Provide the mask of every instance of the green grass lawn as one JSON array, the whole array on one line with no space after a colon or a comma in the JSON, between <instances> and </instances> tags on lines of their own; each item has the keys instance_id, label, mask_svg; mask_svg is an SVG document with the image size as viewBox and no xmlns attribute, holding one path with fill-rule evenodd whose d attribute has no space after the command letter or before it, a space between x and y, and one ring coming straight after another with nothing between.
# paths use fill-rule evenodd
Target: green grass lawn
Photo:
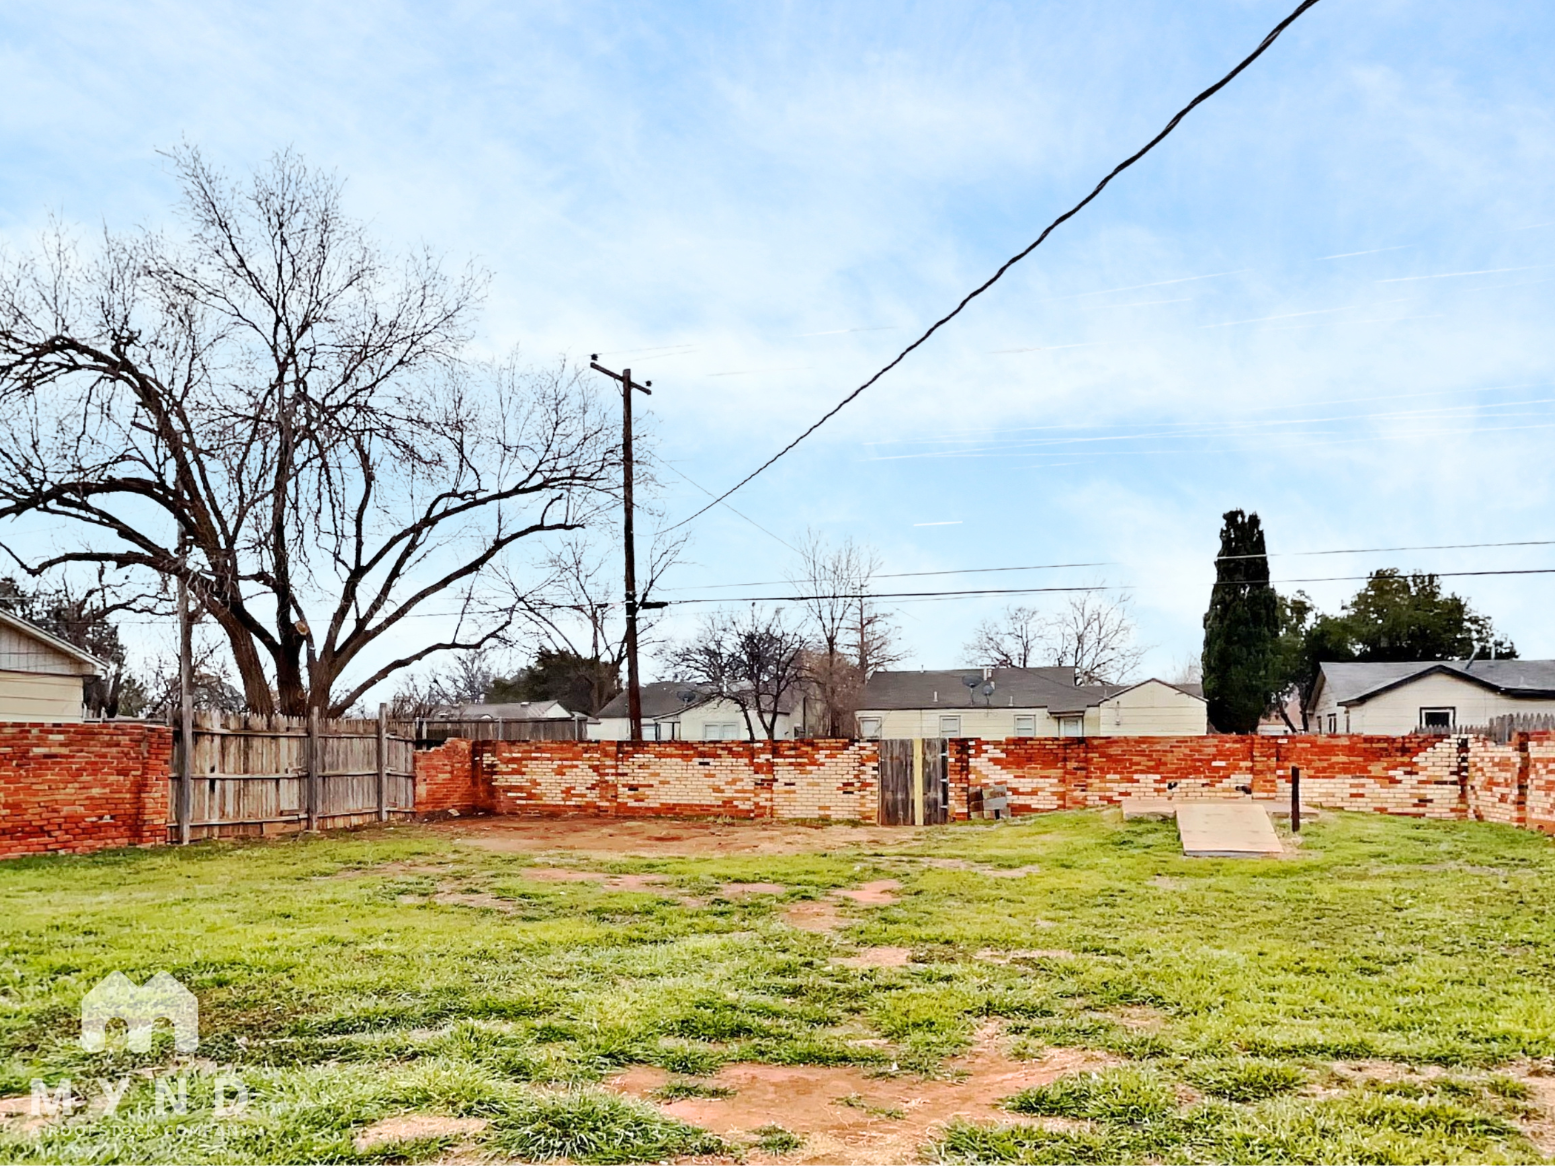
<instances>
[{"instance_id":1,"label":"green grass lawn","mask_svg":"<svg viewBox=\"0 0 1555 1166\"><path fill-rule=\"evenodd\" d=\"M129 1079L117 1110L0 1134L0 1159L11 1161L408 1161L438 1158L456 1139L439 1135L358 1151L352 1134L383 1118L414 1112L487 1118L473 1153L504 1159L614 1162L785 1151L776 1136L731 1144L597 1087L623 1065L656 1064L677 1074L679 1096L718 1095L694 1084L730 1061L859 1066L874 1072L934 1075L992 1018L1025 1057L1055 1046L1105 1051L1124 1063L1011 1096L1000 1125L954 1124L922 1149L928 1161L1397 1162L1542 1160L1524 1133L1538 1113L1528 1079L1555 1056L1555 848L1543 837L1495 826L1328 814L1305 830L1299 856L1275 861L1184 860L1171 823L1123 823L1115 814L1078 813L940 828L890 847L771 857L633 859L614 863L501 854L456 844L445 830L415 827L312 839L0 863L0 1096L28 1094L31 1081ZM199 995L202 1043L195 1060L175 1058L165 1034L152 1054L84 1053L77 1041L81 995L114 969L138 982L167 970ZM784 905L883 877L901 880L900 900L885 907L844 906L851 922L832 936L799 931L782 921ZM525 867L557 865L666 876L661 895L525 878ZM828 962L859 944L912 948L909 967L851 968ZM186 1115L157 1111L155 1077L183 1063L193 1083ZM208 1100L219 1072L241 1076L251 1102L238 1118L213 1118ZM782 883L783 896L719 897L724 880ZM1342 1069L1355 1061L1401 1062L1413 1073L1360 1075ZM999 878L975 867L1037 867L1024 877Z\"/></svg>"}]
</instances>

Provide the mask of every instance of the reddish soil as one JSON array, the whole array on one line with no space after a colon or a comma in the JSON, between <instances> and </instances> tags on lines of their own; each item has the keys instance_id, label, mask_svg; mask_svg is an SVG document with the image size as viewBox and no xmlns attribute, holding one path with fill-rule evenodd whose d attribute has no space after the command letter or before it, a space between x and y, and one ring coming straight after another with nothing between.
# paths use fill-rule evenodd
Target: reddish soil
<instances>
[{"instance_id":1,"label":"reddish soil","mask_svg":"<svg viewBox=\"0 0 1555 1166\"><path fill-rule=\"evenodd\" d=\"M840 890L836 893L863 905L887 905L895 902L897 898L895 892L900 889L900 883L893 879L883 879L864 884L857 888Z\"/></svg>"},{"instance_id":2,"label":"reddish soil","mask_svg":"<svg viewBox=\"0 0 1555 1166\"><path fill-rule=\"evenodd\" d=\"M353 1139L355 1148L362 1153L374 1147L397 1142L429 1137L454 1137L467 1136L484 1130L490 1123L487 1119L475 1117L455 1117L427 1114L406 1114L385 1119L358 1132Z\"/></svg>"},{"instance_id":3,"label":"reddish soil","mask_svg":"<svg viewBox=\"0 0 1555 1166\"><path fill-rule=\"evenodd\" d=\"M754 895L780 895L785 893L787 888L781 884L757 882L730 882L722 885L720 892L724 898L733 898Z\"/></svg>"},{"instance_id":4,"label":"reddish soil","mask_svg":"<svg viewBox=\"0 0 1555 1166\"><path fill-rule=\"evenodd\" d=\"M883 946L864 948L852 956L834 959L831 962L840 966L859 968L880 967L903 967L911 963L911 948Z\"/></svg>"},{"instance_id":5,"label":"reddish soil","mask_svg":"<svg viewBox=\"0 0 1555 1166\"><path fill-rule=\"evenodd\" d=\"M467 844L507 853L554 853L563 851L607 857L754 854L788 855L857 846L892 847L913 843L922 832L920 828L859 826L838 824L813 826L790 823L684 820L667 830L663 821L605 818L544 819L506 816L429 824L426 828L446 833Z\"/></svg>"},{"instance_id":6,"label":"reddish soil","mask_svg":"<svg viewBox=\"0 0 1555 1166\"><path fill-rule=\"evenodd\" d=\"M920 1162L921 1147L946 1123L957 1116L979 1122L1009 1121L1011 1116L996 1103L1022 1089L1071 1073L1099 1069L1115 1062L1099 1054L1077 1050L1050 1050L1038 1061L1013 1061L1002 1051L995 1025L982 1030L972 1052L947 1064L957 1079L925 1079L903 1075L873 1077L854 1067L727 1065L708 1082L736 1090L733 1097L721 1100L690 1099L659 1105L664 1112L737 1141L764 1125L777 1124L806 1139L803 1148L778 1160L751 1155L750 1162L896 1164ZM619 1092L644 1098L669 1077L657 1068L636 1067L610 1083Z\"/></svg>"},{"instance_id":7,"label":"reddish soil","mask_svg":"<svg viewBox=\"0 0 1555 1166\"><path fill-rule=\"evenodd\" d=\"M827 901L806 901L793 904L784 910L783 917L788 924L801 930L819 933L829 933L844 925L847 921L841 915L836 905Z\"/></svg>"}]
</instances>

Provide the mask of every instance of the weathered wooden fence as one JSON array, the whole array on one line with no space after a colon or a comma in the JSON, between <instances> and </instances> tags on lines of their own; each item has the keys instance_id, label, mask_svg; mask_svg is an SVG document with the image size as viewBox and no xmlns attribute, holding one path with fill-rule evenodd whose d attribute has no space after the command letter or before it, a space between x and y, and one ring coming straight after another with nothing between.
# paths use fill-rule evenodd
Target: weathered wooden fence
<instances>
[{"instance_id":1,"label":"weathered wooden fence","mask_svg":"<svg viewBox=\"0 0 1555 1166\"><path fill-rule=\"evenodd\" d=\"M168 819L170 841L254 834L269 834L347 827L414 813L414 745L382 716L377 720L330 720L200 713L195 718L187 789L183 787L183 741L176 731Z\"/></svg>"},{"instance_id":2,"label":"weathered wooden fence","mask_svg":"<svg viewBox=\"0 0 1555 1166\"><path fill-rule=\"evenodd\" d=\"M416 722L416 738L426 741L441 741L456 738L475 740L524 741L531 740L587 740L587 719L580 717L565 719L509 719L484 717L477 719L452 719L426 718Z\"/></svg>"}]
</instances>

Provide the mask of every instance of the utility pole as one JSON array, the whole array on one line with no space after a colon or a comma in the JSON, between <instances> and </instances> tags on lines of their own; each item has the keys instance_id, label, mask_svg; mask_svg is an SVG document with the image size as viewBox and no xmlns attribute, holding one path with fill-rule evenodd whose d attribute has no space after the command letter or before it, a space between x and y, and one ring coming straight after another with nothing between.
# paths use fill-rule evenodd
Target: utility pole
<instances>
[{"instance_id":1,"label":"utility pole","mask_svg":"<svg viewBox=\"0 0 1555 1166\"><path fill-rule=\"evenodd\" d=\"M621 386L623 407L623 433L624 571L626 634L625 639L630 730L630 740L642 741L642 715L638 665L638 632L637 619L639 608L637 595L635 561L633 488L634 483L632 397L633 389L651 396L651 382L633 383L629 367L618 373L597 364L598 354L592 354L590 368L618 382ZM645 606L657 607L663 604L650 604Z\"/></svg>"}]
</instances>

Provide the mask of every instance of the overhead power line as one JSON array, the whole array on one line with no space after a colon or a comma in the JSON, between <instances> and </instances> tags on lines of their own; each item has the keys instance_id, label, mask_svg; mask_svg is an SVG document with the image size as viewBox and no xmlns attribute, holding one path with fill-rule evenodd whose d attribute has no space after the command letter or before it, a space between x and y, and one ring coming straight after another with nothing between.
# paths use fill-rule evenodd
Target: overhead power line
<instances>
[{"instance_id":1,"label":"overhead power line","mask_svg":"<svg viewBox=\"0 0 1555 1166\"><path fill-rule=\"evenodd\" d=\"M1555 540L1528 540L1524 541L1461 544L1447 544L1397 547L1383 547L1287 552L1271 552L1265 555L1241 555L1217 556L1215 561L1225 561L1265 557L1302 557L1370 553L1387 553L1453 549L1472 549L1555 545Z\"/></svg>"},{"instance_id":2,"label":"overhead power line","mask_svg":"<svg viewBox=\"0 0 1555 1166\"><path fill-rule=\"evenodd\" d=\"M1114 178L1143 158L1171 133L1198 106L1220 91L1271 47L1283 32L1319 0L1303 0L1299 5L1266 36L1254 50L1221 79L1199 94L1171 118L1165 127L1143 147L1117 165L1084 198L1049 224L1033 242L1002 264L991 277L968 294L948 313L939 319L888 363L779 451L718 497L669 529L685 525L699 517L743 487L792 450L918 348L1005 275L1007 271L1041 245L1051 233L1098 197Z\"/></svg>"}]
</instances>

